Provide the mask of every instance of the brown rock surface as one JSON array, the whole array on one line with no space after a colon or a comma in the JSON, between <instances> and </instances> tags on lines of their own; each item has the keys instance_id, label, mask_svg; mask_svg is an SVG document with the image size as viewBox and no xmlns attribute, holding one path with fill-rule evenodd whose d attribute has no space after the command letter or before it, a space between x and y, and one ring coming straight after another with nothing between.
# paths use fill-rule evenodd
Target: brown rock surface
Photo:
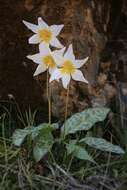
<instances>
[{"instance_id":1,"label":"brown rock surface","mask_svg":"<svg viewBox=\"0 0 127 190\"><path fill-rule=\"evenodd\" d=\"M71 87L70 96L69 115L73 112L80 111L88 106L95 104L95 100L99 98L103 100L105 106L109 100L105 95L109 89L114 88L114 83L107 87L105 83L109 83L109 77L111 65L111 57L107 60L102 58L107 50L106 42L114 35L113 31L114 23L114 17L118 22L119 15L121 14L121 10L125 13L125 2L112 0L106 1L90 0L61 0L63 1L55 0L23 0L19 1L15 0L10 0L8 1L0 1L0 75L0 99L4 100L8 99L8 95L13 95L16 101L18 102L22 109L29 106L33 108L41 106L46 110L46 107L42 106L44 102L45 93L45 74L39 76L39 80L34 80L33 75L36 66L37 65L26 59L26 55L34 53L38 51L37 46L32 45L28 45L27 40L31 33L22 23L22 19L36 23L38 16L42 16L43 19L50 24L64 24L65 26L60 36L61 42L66 46L73 42L75 54L77 58L82 58L89 56L89 60L85 67L83 66L82 70L89 82L89 87L82 83L76 83L72 80ZM53 95L52 97L53 105L53 114L58 117L63 116L65 98L66 94L64 90L61 86L55 83L51 83ZM102 93L96 97L96 93L92 94L90 93L89 89L95 88L96 84ZM103 77L97 80L97 76L100 71L100 67ZM113 97L110 93L108 97ZM115 89L112 94L115 95ZM113 7L115 3L116 7Z\"/></svg>"}]
</instances>

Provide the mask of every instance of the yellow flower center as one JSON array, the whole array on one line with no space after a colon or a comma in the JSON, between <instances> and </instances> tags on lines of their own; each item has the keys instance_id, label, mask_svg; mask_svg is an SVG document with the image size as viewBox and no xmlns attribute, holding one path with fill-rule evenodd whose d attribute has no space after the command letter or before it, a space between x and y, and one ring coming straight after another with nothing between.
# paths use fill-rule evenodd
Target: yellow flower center
<instances>
[{"instance_id":1,"label":"yellow flower center","mask_svg":"<svg viewBox=\"0 0 127 190\"><path fill-rule=\"evenodd\" d=\"M49 43L50 39L51 41L52 35L52 34L50 30L46 29L42 29L38 31L39 36L40 40L45 42L48 43Z\"/></svg>"},{"instance_id":2,"label":"yellow flower center","mask_svg":"<svg viewBox=\"0 0 127 190\"><path fill-rule=\"evenodd\" d=\"M74 73L76 68L75 67L73 63L69 60L66 60L63 64L61 69L60 69L63 74L70 74Z\"/></svg>"},{"instance_id":3,"label":"yellow flower center","mask_svg":"<svg viewBox=\"0 0 127 190\"><path fill-rule=\"evenodd\" d=\"M42 60L44 64L48 67L52 68L56 67L56 66L55 62L52 56L50 55L48 55L44 57L43 58Z\"/></svg>"}]
</instances>

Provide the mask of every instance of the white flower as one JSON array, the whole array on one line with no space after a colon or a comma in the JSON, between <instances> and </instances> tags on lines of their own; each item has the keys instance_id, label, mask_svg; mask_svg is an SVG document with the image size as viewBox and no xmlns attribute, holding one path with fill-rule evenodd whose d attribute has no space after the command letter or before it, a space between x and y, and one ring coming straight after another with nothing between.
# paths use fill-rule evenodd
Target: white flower
<instances>
[{"instance_id":1,"label":"white flower","mask_svg":"<svg viewBox=\"0 0 127 190\"><path fill-rule=\"evenodd\" d=\"M52 74L50 78L50 82L54 80L57 80L61 78L62 79L63 87L66 88L67 88L68 85L71 79L71 76L73 80L80 81L87 83L89 82L84 78L84 77L82 73L78 68L82 67L86 62L88 59L88 57L84 59L80 60L76 60L74 55L72 45L70 45L64 55L60 57L61 56L57 54L53 55L54 57L54 59L59 68L55 69L55 70Z\"/></svg>"},{"instance_id":2,"label":"white flower","mask_svg":"<svg viewBox=\"0 0 127 190\"><path fill-rule=\"evenodd\" d=\"M63 24L61 25L54 25L48 26L48 24L44 22L40 16L38 19L38 25L37 25L24 21L23 22L28 28L28 29L32 30L35 34L31 37L29 39L29 43L32 44L37 44L42 42L48 44L49 44L54 47L61 48L63 48L63 46L57 38L57 37L64 26Z\"/></svg>"},{"instance_id":3,"label":"white flower","mask_svg":"<svg viewBox=\"0 0 127 190\"><path fill-rule=\"evenodd\" d=\"M49 70L50 75L54 70L55 70L57 66L53 57L57 57L58 55L61 56L63 55L65 48L64 48L60 50L51 51L48 45L46 45L43 43L42 42L39 46L39 53L32 55L28 55L27 58L32 60L34 62L38 64L38 66L34 74L34 76L36 76L41 73L46 72L44 71Z\"/></svg>"}]
</instances>

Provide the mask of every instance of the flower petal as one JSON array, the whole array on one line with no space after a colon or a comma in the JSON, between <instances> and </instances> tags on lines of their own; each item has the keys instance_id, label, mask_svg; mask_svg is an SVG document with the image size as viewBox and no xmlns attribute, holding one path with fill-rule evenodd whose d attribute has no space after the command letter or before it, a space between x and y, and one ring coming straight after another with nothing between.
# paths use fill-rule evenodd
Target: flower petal
<instances>
[{"instance_id":1,"label":"flower petal","mask_svg":"<svg viewBox=\"0 0 127 190\"><path fill-rule=\"evenodd\" d=\"M53 68L49 67L49 72L51 76L52 74L56 69L57 68Z\"/></svg>"},{"instance_id":2,"label":"flower petal","mask_svg":"<svg viewBox=\"0 0 127 190\"><path fill-rule=\"evenodd\" d=\"M54 35L55 36L59 35L60 32L64 26L63 24L61 25L54 25L50 26L50 28L52 32Z\"/></svg>"},{"instance_id":3,"label":"flower petal","mask_svg":"<svg viewBox=\"0 0 127 190\"><path fill-rule=\"evenodd\" d=\"M26 27L35 33L39 32L38 31L38 26L36 25L23 20L23 23L26 25L24 26L28 26Z\"/></svg>"},{"instance_id":4,"label":"flower petal","mask_svg":"<svg viewBox=\"0 0 127 190\"><path fill-rule=\"evenodd\" d=\"M87 61L88 61L89 57L84 58L86 59L76 60L75 61L75 67L78 68L82 67Z\"/></svg>"},{"instance_id":5,"label":"flower petal","mask_svg":"<svg viewBox=\"0 0 127 190\"><path fill-rule=\"evenodd\" d=\"M63 86L66 90L67 88L67 87L71 79L71 78L70 74L65 74L63 75L62 76L62 80Z\"/></svg>"},{"instance_id":6,"label":"flower petal","mask_svg":"<svg viewBox=\"0 0 127 190\"><path fill-rule=\"evenodd\" d=\"M49 27L47 23L40 17L39 16L38 21L39 28L48 28Z\"/></svg>"},{"instance_id":7,"label":"flower petal","mask_svg":"<svg viewBox=\"0 0 127 190\"><path fill-rule=\"evenodd\" d=\"M73 49L72 44L70 44L67 50L64 55L64 58L67 59L72 60L70 61L74 62L75 58L73 51Z\"/></svg>"},{"instance_id":8,"label":"flower petal","mask_svg":"<svg viewBox=\"0 0 127 190\"><path fill-rule=\"evenodd\" d=\"M55 50L54 52L58 53L62 55L63 55L66 48L66 47L61 48L63 49Z\"/></svg>"},{"instance_id":9,"label":"flower petal","mask_svg":"<svg viewBox=\"0 0 127 190\"><path fill-rule=\"evenodd\" d=\"M39 50L42 56L48 55L51 54L51 50L50 49L48 44L47 46L47 44L42 42L42 43L39 44Z\"/></svg>"},{"instance_id":10,"label":"flower petal","mask_svg":"<svg viewBox=\"0 0 127 190\"><path fill-rule=\"evenodd\" d=\"M60 42L56 37L53 37L50 42L50 44L54 47L59 48L63 48L63 46Z\"/></svg>"},{"instance_id":11,"label":"flower petal","mask_svg":"<svg viewBox=\"0 0 127 190\"><path fill-rule=\"evenodd\" d=\"M62 66L62 65L64 61L63 56L64 50L65 52L65 47L59 50L56 50L52 52L52 55L57 65L58 66Z\"/></svg>"},{"instance_id":12,"label":"flower petal","mask_svg":"<svg viewBox=\"0 0 127 190\"><path fill-rule=\"evenodd\" d=\"M56 68L52 74L51 75L49 82L52 82L53 80L57 80L61 78L62 76L60 70Z\"/></svg>"},{"instance_id":13,"label":"flower petal","mask_svg":"<svg viewBox=\"0 0 127 190\"><path fill-rule=\"evenodd\" d=\"M37 34L34 34L33 36L29 38L28 42L30 43L28 44L38 44L40 42L39 38Z\"/></svg>"},{"instance_id":14,"label":"flower petal","mask_svg":"<svg viewBox=\"0 0 127 190\"><path fill-rule=\"evenodd\" d=\"M76 69L76 70L72 75L73 80L80 81L87 83L89 82L84 78L83 74L80 70Z\"/></svg>"},{"instance_id":15,"label":"flower petal","mask_svg":"<svg viewBox=\"0 0 127 190\"><path fill-rule=\"evenodd\" d=\"M36 76L46 71L47 69L47 67L43 64L39 64L36 70L35 71L33 76Z\"/></svg>"},{"instance_id":16,"label":"flower petal","mask_svg":"<svg viewBox=\"0 0 127 190\"><path fill-rule=\"evenodd\" d=\"M38 64L41 64L42 62L40 53L39 53L32 55L28 55L27 58L32 60L34 62Z\"/></svg>"}]
</instances>

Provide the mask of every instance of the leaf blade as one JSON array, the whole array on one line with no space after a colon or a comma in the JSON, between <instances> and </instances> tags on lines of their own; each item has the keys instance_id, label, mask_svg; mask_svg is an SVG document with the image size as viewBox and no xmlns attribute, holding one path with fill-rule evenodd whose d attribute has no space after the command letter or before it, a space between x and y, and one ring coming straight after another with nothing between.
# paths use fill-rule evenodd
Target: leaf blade
<instances>
[{"instance_id":1,"label":"leaf blade","mask_svg":"<svg viewBox=\"0 0 127 190\"><path fill-rule=\"evenodd\" d=\"M108 108L103 107L100 107L96 108L90 108L80 113L75 114L70 118L66 121L63 127L64 128L62 132L63 132L65 136L69 134L73 134L77 132L78 131L85 130L89 130L96 122L103 121L106 117L108 113L111 110Z\"/></svg>"},{"instance_id":2,"label":"leaf blade","mask_svg":"<svg viewBox=\"0 0 127 190\"><path fill-rule=\"evenodd\" d=\"M30 127L28 129L28 127L24 129L18 129L14 131L16 132L14 132L12 137L12 141L15 146L21 146L21 145L25 139L27 135L31 134L31 133L33 129L34 128Z\"/></svg>"},{"instance_id":3,"label":"leaf blade","mask_svg":"<svg viewBox=\"0 0 127 190\"><path fill-rule=\"evenodd\" d=\"M76 141L74 142L70 141L69 144L66 145L67 150L67 154L73 154L73 156L77 157L79 159L83 160L87 160L91 162L95 163L95 162L91 155L89 155L85 148L80 146L81 145L76 145L76 143L75 145Z\"/></svg>"},{"instance_id":4,"label":"leaf blade","mask_svg":"<svg viewBox=\"0 0 127 190\"><path fill-rule=\"evenodd\" d=\"M33 155L36 161L37 162L41 160L41 158L43 158L47 152L51 149L54 142L54 139L50 131L46 130L48 131L42 129L38 135L35 140L35 144L33 148Z\"/></svg>"},{"instance_id":5,"label":"leaf blade","mask_svg":"<svg viewBox=\"0 0 127 190\"><path fill-rule=\"evenodd\" d=\"M41 124L36 127L33 126L24 128L25 129L16 129L13 134L12 137L12 141L15 146L21 146L24 141L26 137L26 136L31 135L32 140L34 140L42 129L49 129L51 131L57 129L58 129L59 125L58 127L58 123L54 123L50 125L47 123L43 123Z\"/></svg>"},{"instance_id":6,"label":"leaf blade","mask_svg":"<svg viewBox=\"0 0 127 190\"><path fill-rule=\"evenodd\" d=\"M85 137L85 138L80 140L80 143L84 142L88 145L92 147L100 150L105 151L111 152L119 154L123 154L125 153L124 151L120 146L116 145L113 144L102 138L90 137Z\"/></svg>"}]
</instances>

